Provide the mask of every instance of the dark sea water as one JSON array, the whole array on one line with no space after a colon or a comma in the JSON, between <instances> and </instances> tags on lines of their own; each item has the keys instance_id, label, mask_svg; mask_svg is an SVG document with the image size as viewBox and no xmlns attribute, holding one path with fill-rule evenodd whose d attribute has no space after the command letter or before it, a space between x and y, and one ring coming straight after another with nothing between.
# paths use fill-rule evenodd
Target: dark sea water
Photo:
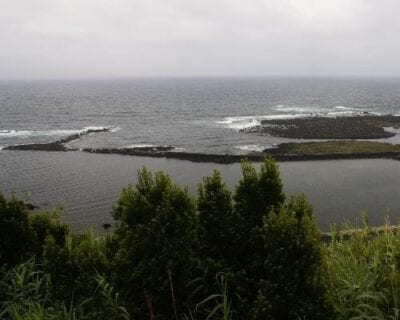
<instances>
[{"instance_id":1,"label":"dark sea water","mask_svg":"<svg viewBox=\"0 0 400 320\"><path fill-rule=\"evenodd\" d=\"M171 145L189 152L226 153L240 153L272 147L285 139L241 133L239 129L258 124L261 119L313 116L345 116L367 112L379 114L400 114L400 80L338 79L175 79L0 82L0 146L39 142L49 142L92 127L113 127L113 131L89 135L71 143L72 147L112 147L154 145ZM123 185L134 181L136 170L143 165L169 172L178 183L187 185L193 193L201 177L210 173L214 167L220 169L232 189L239 177L239 165L196 164L185 161L68 152L64 153L4 151L0 152L0 189L8 194L12 191L22 194L29 191L32 202L45 209L61 202L65 205L64 219L73 225L74 230L81 231L88 226L98 227L111 220L109 213ZM387 208L395 218L400 212L400 161L386 160L356 160L352 161L324 161L280 163L287 194L305 192L314 205L316 215L321 226L326 229L330 222L340 221L345 217L353 219L364 209L368 211L373 223L381 223ZM397 135L388 142L398 143L400 139Z\"/></svg>"}]
</instances>

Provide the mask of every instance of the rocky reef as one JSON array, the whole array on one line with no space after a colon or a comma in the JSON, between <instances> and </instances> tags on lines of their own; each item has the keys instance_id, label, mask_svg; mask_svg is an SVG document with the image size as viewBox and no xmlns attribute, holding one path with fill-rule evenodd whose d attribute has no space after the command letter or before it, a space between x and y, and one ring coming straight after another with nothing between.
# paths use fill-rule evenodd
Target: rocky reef
<instances>
[{"instance_id":1,"label":"rocky reef","mask_svg":"<svg viewBox=\"0 0 400 320\"><path fill-rule=\"evenodd\" d=\"M67 147L66 144L70 142L93 133L106 132L111 131L113 128L101 128L97 129L88 129L83 131L55 141L56 142L42 143L24 144L4 147L3 150L15 150L36 151L63 151L74 150Z\"/></svg>"},{"instance_id":2,"label":"rocky reef","mask_svg":"<svg viewBox=\"0 0 400 320\"><path fill-rule=\"evenodd\" d=\"M388 138L397 134L384 129L387 127L400 128L400 116L388 115L379 116L370 114L366 114L361 116L349 116L332 118L328 117L317 117L286 119L262 120L261 125L241 130L242 132L288 138L297 139L373 139Z\"/></svg>"}]
</instances>

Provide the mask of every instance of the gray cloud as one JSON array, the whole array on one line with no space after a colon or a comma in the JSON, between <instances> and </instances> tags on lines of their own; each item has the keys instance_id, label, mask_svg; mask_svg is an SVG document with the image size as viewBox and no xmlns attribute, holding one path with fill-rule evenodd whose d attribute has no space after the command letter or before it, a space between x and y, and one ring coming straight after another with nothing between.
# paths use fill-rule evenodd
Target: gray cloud
<instances>
[{"instance_id":1,"label":"gray cloud","mask_svg":"<svg viewBox=\"0 0 400 320\"><path fill-rule=\"evenodd\" d=\"M179 0L0 0L0 78L63 77L138 77L161 76L241 76L306 75L327 76L331 75L388 76L400 76L400 42L397 38L400 33L400 21L397 16L400 11L400 3L396 0L222 0L205 0L199 1Z\"/></svg>"}]
</instances>

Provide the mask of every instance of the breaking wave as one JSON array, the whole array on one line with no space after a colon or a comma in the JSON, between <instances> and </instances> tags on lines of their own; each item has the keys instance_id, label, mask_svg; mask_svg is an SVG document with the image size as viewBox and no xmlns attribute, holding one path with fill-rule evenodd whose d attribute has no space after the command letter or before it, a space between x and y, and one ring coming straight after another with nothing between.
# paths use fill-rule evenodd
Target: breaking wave
<instances>
[{"instance_id":1,"label":"breaking wave","mask_svg":"<svg viewBox=\"0 0 400 320\"><path fill-rule=\"evenodd\" d=\"M311 114L294 114L290 115L286 114L274 114L276 115L271 115L249 116L239 116L235 117L233 116L229 117L225 117L223 120L215 121L215 123L223 125L231 129L239 130L252 127L257 126L261 124L261 120L289 119L296 118L314 116Z\"/></svg>"},{"instance_id":2,"label":"breaking wave","mask_svg":"<svg viewBox=\"0 0 400 320\"><path fill-rule=\"evenodd\" d=\"M235 150L236 149L244 151L256 151L260 152L267 148L262 146L261 146L257 144L254 144L250 145L243 145L235 146Z\"/></svg>"},{"instance_id":3,"label":"breaking wave","mask_svg":"<svg viewBox=\"0 0 400 320\"><path fill-rule=\"evenodd\" d=\"M16 137L22 138L39 137L46 137L44 136L58 137L67 136L75 134L84 133L90 130L102 130L110 127L93 126L89 126L82 129L65 129L43 130L0 130L0 137L6 137L4 138L11 137L9 138ZM120 130L120 127L112 127L110 131L113 132Z\"/></svg>"},{"instance_id":4,"label":"breaking wave","mask_svg":"<svg viewBox=\"0 0 400 320\"><path fill-rule=\"evenodd\" d=\"M317 109L314 107L302 107L278 105L275 110L281 112L278 114L261 115L247 116L229 116L215 122L215 123L234 130L240 130L257 126L261 124L261 120L273 120L318 117L338 117L353 116L374 115L380 116L382 113L372 112L366 112L361 109L345 107L346 106L336 106L330 109Z\"/></svg>"}]
</instances>

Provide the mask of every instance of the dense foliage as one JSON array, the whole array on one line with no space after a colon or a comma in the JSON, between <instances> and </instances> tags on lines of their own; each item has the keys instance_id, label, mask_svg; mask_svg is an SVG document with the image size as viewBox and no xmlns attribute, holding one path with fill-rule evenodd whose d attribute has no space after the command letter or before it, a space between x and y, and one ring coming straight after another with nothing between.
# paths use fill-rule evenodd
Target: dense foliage
<instances>
[{"instance_id":1,"label":"dense foliage","mask_svg":"<svg viewBox=\"0 0 400 320\"><path fill-rule=\"evenodd\" d=\"M348 237L339 232L327 243L321 242L321 234L316 227L311 206L303 195L290 198L286 203L277 165L271 158L266 158L258 170L249 162L242 162L242 177L232 194L217 171L200 183L197 197L192 197L187 190L178 186L163 172L152 173L144 168L138 172L137 184L125 187L113 210L115 225L110 233L97 235L91 230L82 235L73 235L65 224L60 224L55 213L31 213L26 205L15 197L8 200L0 195L0 319L7 319L257 319L398 319L400 314L400 238L394 230L388 227L376 234L366 226L364 230Z\"/></svg>"}]
</instances>

